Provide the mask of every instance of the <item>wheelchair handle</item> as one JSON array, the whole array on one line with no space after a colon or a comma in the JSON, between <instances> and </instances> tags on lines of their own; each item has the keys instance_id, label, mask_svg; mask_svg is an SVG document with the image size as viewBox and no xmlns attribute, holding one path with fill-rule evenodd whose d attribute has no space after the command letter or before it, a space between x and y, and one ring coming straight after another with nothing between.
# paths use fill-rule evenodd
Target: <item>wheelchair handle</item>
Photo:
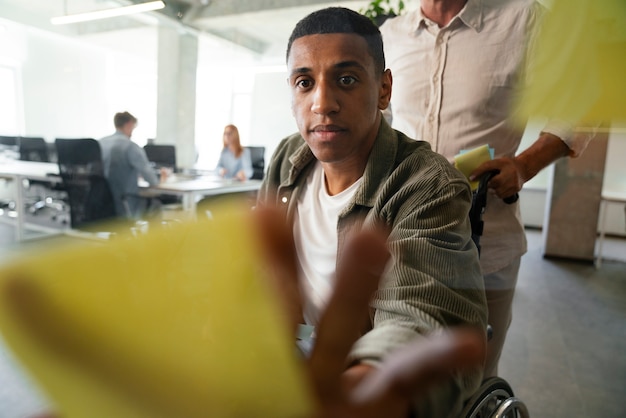
<instances>
[{"instance_id":1,"label":"wheelchair handle","mask_svg":"<svg viewBox=\"0 0 626 418\"><path fill-rule=\"evenodd\" d=\"M487 172L481 177L478 190L485 190L486 192L487 185L490 179L501 172L498 170L494 170ZM512 204L516 202L519 198L519 194L516 192L515 194L507 197L503 198L503 201L508 204Z\"/></svg>"}]
</instances>

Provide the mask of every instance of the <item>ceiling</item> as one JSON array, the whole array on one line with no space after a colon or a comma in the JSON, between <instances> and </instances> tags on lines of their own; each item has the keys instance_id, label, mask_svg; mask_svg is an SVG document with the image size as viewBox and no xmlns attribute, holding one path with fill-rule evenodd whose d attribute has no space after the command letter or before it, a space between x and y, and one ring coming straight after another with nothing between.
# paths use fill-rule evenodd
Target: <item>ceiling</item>
<instances>
[{"instance_id":1,"label":"ceiling","mask_svg":"<svg viewBox=\"0 0 626 418\"><path fill-rule=\"evenodd\" d=\"M343 6L358 10L367 4L368 0L344 0L340 1L320 0L165 0L166 7L159 11L142 14L60 26L50 24L51 17L110 8L125 4L140 3L146 0L0 0L0 16L7 19L48 31L86 38L102 38L102 35L132 29L160 26L169 26L197 34L206 34L229 42L264 58L279 56L283 56L288 37L296 22L309 13L320 8L328 6Z\"/></svg>"}]
</instances>

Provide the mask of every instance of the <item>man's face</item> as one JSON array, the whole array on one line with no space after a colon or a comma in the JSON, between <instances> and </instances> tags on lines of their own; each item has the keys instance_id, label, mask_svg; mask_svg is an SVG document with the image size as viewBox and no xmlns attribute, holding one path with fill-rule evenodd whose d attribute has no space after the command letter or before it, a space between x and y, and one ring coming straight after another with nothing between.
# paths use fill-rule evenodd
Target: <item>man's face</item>
<instances>
[{"instance_id":1,"label":"man's face","mask_svg":"<svg viewBox=\"0 0 626 418\"><path fill-rule=\"evenodd\" d=\"M318 34L301 37L293 42L288 59L289 83L292 94L292 110L301 134L318 160L325 163L362 165L366 162L377 133L381 116L379 110L387 107L391 92L391 76L388 70L383 74L378 74L375 69L374 61L368 50L366 41L360 36L353 34Z\"/></svg>"}]
</instances>

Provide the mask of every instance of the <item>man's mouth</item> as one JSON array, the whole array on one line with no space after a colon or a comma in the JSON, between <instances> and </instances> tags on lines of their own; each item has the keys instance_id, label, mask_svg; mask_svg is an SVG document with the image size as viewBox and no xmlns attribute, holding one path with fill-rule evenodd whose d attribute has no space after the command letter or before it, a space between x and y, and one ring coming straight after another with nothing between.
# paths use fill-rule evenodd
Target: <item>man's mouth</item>
<instances>
[{"instance_id":1,"label":"man's mouth","mask_svg":"<svg viewBox=\"0 0 626 418\"><path fill-rule=\"evenodd\" d=\"M317 125L311 129L311 132L318 133L334 133L344 131L344 129L336 125Z\"/></svg>"}]
</instances>

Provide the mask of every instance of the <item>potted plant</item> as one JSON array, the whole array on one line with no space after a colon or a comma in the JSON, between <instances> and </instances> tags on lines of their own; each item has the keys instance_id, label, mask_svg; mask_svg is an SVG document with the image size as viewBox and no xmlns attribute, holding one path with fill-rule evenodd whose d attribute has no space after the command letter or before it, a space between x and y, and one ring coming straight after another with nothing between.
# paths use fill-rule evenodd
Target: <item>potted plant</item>
<instances>
[{"instance_id":1,"label":"potted plant","mask_svg":"<svg viewBox=\"0 0 626 418\"><path fill-rule=\"evenodd\" d=\"M378 26L381 26L386 19L400 15L405 10L405 5L403 0L372 0L367 6L366 8L359 10L360 13L369 18Z\"/></svg>"}]
</instances>

